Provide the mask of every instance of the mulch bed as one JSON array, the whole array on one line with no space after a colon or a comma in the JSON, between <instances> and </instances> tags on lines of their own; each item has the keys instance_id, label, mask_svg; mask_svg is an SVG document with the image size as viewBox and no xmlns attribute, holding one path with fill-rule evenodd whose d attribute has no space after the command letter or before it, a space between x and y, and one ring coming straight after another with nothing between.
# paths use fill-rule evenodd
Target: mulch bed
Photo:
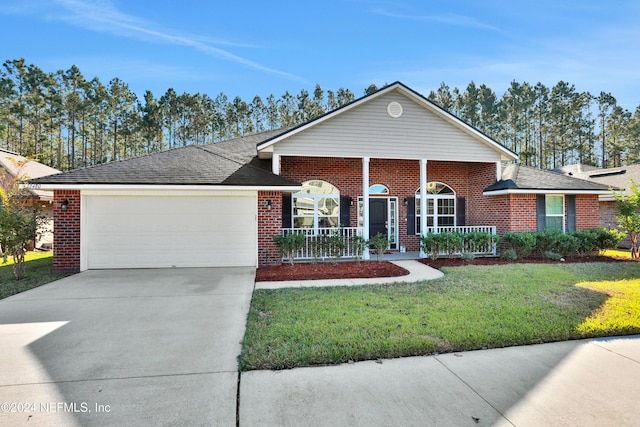
<instances>
[{"instance_id":1,"label":"mulch bed","mask_svg":"<svg viewBox=\"0 0 640 427\"><path fill-rule=\"evenodd\" d=\"M402 276L408 274L408 270L386 261L362 261L355 262L320 263L316 264L308 263L284 264L279 266L261 267L256 270L256 281L312 280L326 279L365 278ZM460 258L438 258L437 260L425 259L417 260L424 264L437 269L444 267L449 267L469 265L497 265L517 263L557 264L568 263L613 262L638 262L629 258L594 255L569 257L562 261L557 261L536 257L519 259L515 261L510 261L499 258L488 257L476 258L472 261L468 262Z\"/></svg>"},{"instance_id":2,"label":"mulch bed","mask_svg":"<svg viewBox=\"0 0 640 427\"><path fill-rule=\"evenodd\" d=\"M418 261L433 268L440 269L443 267L449 267L469 265L497 265L512 264L516 263L521 264L552 264L575 263L610 262L638 262L629 258L621 257L616 257L597 255L588 255L586 256L576 256L564 258L564 262L537 257L524 258L513 261L506 260L498 257L482 257L476 258L472 261L468 262L460 258L439 258L435 260L428 259L419 259Z\"/></svg>"},{"instance_id":3,"label":"mulch bed","mask_svg":"<svg viewBox=\"0 0 640 427\"><path fill-rule=\"evenodd\" d=\"M261 267L257 269L256 276L256 281L310 280L327 279L364 278L387 277L393 277L407 275L409 272L405 269L389 262L383 261L379 262L375 261L363 261L357 262L319 263L318 264L306 263L298 263L293 265L285 264L278 266Z\"/></svg>"}]
</instances>

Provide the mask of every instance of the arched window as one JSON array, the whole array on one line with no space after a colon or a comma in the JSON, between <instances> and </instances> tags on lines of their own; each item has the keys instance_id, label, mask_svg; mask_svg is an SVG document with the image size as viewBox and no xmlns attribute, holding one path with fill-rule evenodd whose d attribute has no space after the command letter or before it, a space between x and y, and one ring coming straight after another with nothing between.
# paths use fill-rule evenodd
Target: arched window
<instances>
[{"instance_id":1,"label":"arched window","mask_svg":"<svg viewBox=\"0 0 640 427\"><path fill-rule=\"evenodd\" d=\"M389 189L385 186L381 184L374 184L369 187L369 193L370 195L377 194L389 194Z\"/></svg>"},{"instance_id":2,"label":"arched window","mask_svg":"<svg viewBox=\"0 0 640 427\"><path fill-rule=\"evenodd\" d=\"M301 191L292 195L293 220L293 228L327 228L338 227L340 216L340 193L338 189L330 183L319 180L311 180L303 183Z\"/></svg>"},{"instance_id":3,"label":"arched window","mask_svg":"<svg viewBox=\"0 0 640 427\"><path fill-rule=\"evenodd\" d=\"M447 185L439 182L429 182L427 185L427 227L441 227L456 226L456 210L455 191ZM415 194L415 216L416 224L415 229L417 234L421 234L420 225L421 201L419 187Z\"/></svg>"}]
</instances>

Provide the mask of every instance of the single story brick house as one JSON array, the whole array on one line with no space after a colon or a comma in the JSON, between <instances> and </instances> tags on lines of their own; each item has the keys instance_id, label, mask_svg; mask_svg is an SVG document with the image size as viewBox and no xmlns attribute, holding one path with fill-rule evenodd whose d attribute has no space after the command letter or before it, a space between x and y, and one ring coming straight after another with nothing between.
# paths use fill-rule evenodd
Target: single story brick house
<instances>
[{"instance_id":1,"label":"single story brick house","mask_svg":"<svg viewBox=\"0 0 640 427\"><path fill-rule=\"evenodd\" d=\"M398 81L338 109L296 127L270 131L203 146L190 146L32 180L31 187L54 190L56 226L54 268L61 270L80 270L102 268L198 267L207 266L265 266L283 262L271 235L298 231L310 239L320 234L362 235L365 239L382 232L390 239L389 251L419 251L419 234L447 230L484 230L499 234L550 228L566 231L599 226L598 196L608 191L605 185L517 165L517 155ZM311 257L306 248L297 255L302 259Z\"/></svg>"}]
</instances>

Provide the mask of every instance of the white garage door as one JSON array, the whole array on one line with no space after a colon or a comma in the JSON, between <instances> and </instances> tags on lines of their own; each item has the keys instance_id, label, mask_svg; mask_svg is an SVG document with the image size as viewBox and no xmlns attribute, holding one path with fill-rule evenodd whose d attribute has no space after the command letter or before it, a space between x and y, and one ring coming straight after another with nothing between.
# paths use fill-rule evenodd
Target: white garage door
<instances>
[{"instance_id":1,"label":"white garage door","mask_svg":"<svg viewBox=\"0 0 640 427\"><path fill-rule=\"evenodd\" d=\"M84 218L83 241L86 246L87 268L92 269L115 268L160 268L183 267L256 266L257 225L256 220L257 208L255 195L244 197L209 196L204 197L112 196L86 196Z\"/></svg>"}]
</instances>

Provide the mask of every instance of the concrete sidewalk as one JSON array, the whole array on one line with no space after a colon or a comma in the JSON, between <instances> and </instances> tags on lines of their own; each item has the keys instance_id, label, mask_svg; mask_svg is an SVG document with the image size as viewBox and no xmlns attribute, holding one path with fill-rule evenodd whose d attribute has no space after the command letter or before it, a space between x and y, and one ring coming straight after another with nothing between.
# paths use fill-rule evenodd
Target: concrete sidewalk
<instances>
[{"instance_id":1,"label":"concrete sidewalk","mask_svg":"<svg viewBox=\"0 0 640 427\"><path fill-rule=\"evenodd\" d=\"M409 271L409 274L404 276L372 278L342 279L312 280L284 281L256 282L255 289L273 289L291 287L314 287L337 286L353 286L375 284L405 283L436 279L443 276L442 272L419 262L415 260L399 260L391 262Z\"/></svg>"},{"instance_id":2,"label":"concrete sidewalk","mask_svg":"<svg viewBox=\"0 0 640 427\"><path fill-rule=\"evenodd\" d=\"M586 340L398 359L364 362L335 366L302 368L284 371L253 371L241 374L239 416L240 426L390 426L489 426L539 426L543 425L618 426L640 425L640 336Z\"/></svg>"}]
</instances>

